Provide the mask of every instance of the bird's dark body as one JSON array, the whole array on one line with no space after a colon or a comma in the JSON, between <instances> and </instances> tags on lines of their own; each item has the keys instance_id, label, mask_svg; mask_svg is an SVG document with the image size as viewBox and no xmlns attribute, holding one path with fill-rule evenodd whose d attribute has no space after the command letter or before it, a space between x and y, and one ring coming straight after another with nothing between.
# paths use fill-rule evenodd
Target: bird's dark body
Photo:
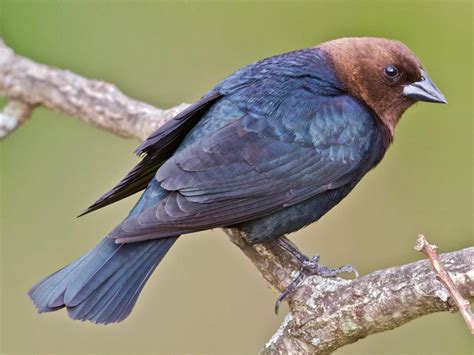
<instances>
[{"instance_id":1,"label":"bird's dark body","mask_svg":"<svg viewBox=\"0 0 474 355\"><path fill-rule=\"evenodd\" d=\"M121 321L129 314L144 284L179 235L216 227L233 227L241 229L251 242L258 243L270 241L299 229L317 220L345 197L368 171L381 160L392 138L389 129L367 105L350 94L338 79L331 59L321 48L311 48L276 56L247 66L226 78L199 101L155 132L137 149L144 157L141 163L112 190L90 207L89 212L146 188L142 196L127 218L120 224L95 248L78 260L42 281L32 288L30 295L41 312L67 307L71 318L105 323Z\"/></svg>"},{"instance_id":2,"label":"bird's dark body","mask_svg":"<svg viewBox=\"0 0 474 355\"><path fill-rule=\"evenodd\" d=\"M243 229L252 242L264 242L294 231L316 220L342 199L369 170L381 160L390 140L389 132L367 107L354 98L346 94L334 74L330 62L319 49L306 49L271 58L248 66L232 75L216 86L205 98L213 95L218 97L187 135L173 154L158 170L155 178L158 184L148 191L153 194L161 187L164 191L152 203L155 213L127 220L116 228L112 234L113 238L127 238L131 241L179 234L221 226L236 226ZM187 204L184 209L180 204L180 200ZM154 145L160 146L160 142L152 140Z\"/></svg>"}]
</instances>

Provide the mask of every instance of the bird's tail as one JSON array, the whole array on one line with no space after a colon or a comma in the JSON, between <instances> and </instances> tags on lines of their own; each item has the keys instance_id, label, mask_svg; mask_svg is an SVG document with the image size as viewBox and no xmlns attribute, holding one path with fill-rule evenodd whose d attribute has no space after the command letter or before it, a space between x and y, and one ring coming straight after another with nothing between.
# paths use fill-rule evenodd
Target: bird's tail
<instances>
[{"instance_id":1,"label":"bird's tail","mask_svg":"<svg viewBox=\"0 0 474 355\"><path fill-rule=\"evenodd\" d=\"M172 237L128 244L116 244L113 239L106 238L94 248L75 261L42 280L30 289L28 293L40 313L45 312L51 312L66 307L69 315L72 319L87 320L92 322L105 324L122 321L129 315L144 285L156 267L174 243L178 237Z\"/></svg>"}]
</instances>

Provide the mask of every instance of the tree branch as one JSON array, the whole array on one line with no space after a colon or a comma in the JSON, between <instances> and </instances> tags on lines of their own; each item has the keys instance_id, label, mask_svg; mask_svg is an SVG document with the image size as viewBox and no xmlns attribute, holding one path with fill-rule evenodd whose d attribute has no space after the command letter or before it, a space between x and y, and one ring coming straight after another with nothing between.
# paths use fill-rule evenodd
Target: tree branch
<instances>
[{"instance_id":1,"label":"tree branch","mask_svg":"<svg viewBox=\"0 0 474 355\"><path fill-rule=\"evenodd\" d=\"M337 279L330 280L313 277L306 280L290 302L290 313L275 335L265 346L264 353L329 353L343 346L375 333L395 328L414 319L430 313L455 309L448 293L432 271L429 262L425 260L405 265L377 271L352 281ZM474 248L469 248L443 255L439 258L447 267L455 281L455 285L464 297L469 297L474 289Z\"/></svg>"},{"instance_id":2,"label":"tree branch","mask_svg":"<svg viewBox=\"0 0 474 355\"><path fill-rule=\"evenodd\" d=\"M165 122L187 107L186 103L167 110L163 110L142 102L127 97L113 85L99 80L89 80L71 72L50 67L15 54L0 38L0 93L9 99L31 106L41 105L58 112L73 116L102 129L126 137L144 139ZM3 134L4 138L19 125L23 123L24 119L8 125L3 124L5 120L3 117L0 127L7 126L12 127Z\"/></svg>"},{"instance_id":3,"label":"tree branch","mask_svg":"<svg viewBox=\"0 0 474 355\"><path fill-rule=\"evenodd\" d=\"M18 127L30 116L33 106L25 102L12 99L7 104L0 113L0 139L5 137L13 131Z\"/></svg>"},{"instance_id":4,"label":"tree branch","mask_svg":"<svg viewBox=\"0 0 474 355\"><path fill-rule=\"evenodd\" d=\"M292 353L296 352L329 353L368 335L397 327L409 321L429 313L454 309L450 295L432 272L429 262L425 260L410 264L377 271L353 281L336 278L330 279L313 276L306 279L289 300L290 312L281 326L261 352L267 353ZM183 104L168 110L162 110L127 97L112 85L101 81L89 80L68 71L50 67L17 55L0 40L0 92L10 101L0 116L0 131L4 137L25 121L34 106L42 105L56 111L77 117L93 125L122 136L143 139L187 105ZM300 266L298 262L276 243L261 245L250 245L238 230L226 229L227 233L234 244L238 246L253 263L271 286L280 292L284 290L298 274ZM471 299L474 294L474 248L469 248L439 256L451 275L457 289L463 297Z\"/></svg>"}]
</instances>

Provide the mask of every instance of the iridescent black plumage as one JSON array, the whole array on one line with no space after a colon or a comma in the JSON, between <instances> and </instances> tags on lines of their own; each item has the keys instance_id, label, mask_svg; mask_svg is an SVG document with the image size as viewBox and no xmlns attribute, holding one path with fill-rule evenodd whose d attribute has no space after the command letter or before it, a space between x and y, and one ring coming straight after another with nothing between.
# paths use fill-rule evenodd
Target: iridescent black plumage
<instances>
[{"instance_id":1,"label":"iridescent black plumage","mask_svg":"<svg viewBox=\"0 0 474 355\"><path fill-rule=\"evenodd\" d=\"M284 230L269 225L266 233L248 236L256 242L276 238L312 222L339 201L369 169L380 160L389 140L388 133L366 106L344 92L342 86L332 73L330 63L319 49L308 49L279 56L248 66L222 82L209 95L216 96L215 92L222 95L196 125L177 151L158 170L155 177L165 194L153 207L125 220L109 235L122 243L173 236L199 230L244 223L250 232L253 227L250 221L280 212L279 217L286 226ZM291 209L288 216L284 211L291 207L318 196L318 209L311 208L294 216ZM145 141L144 146L159 146L162 142L154 140L152 145Z\"/></svg>"},{"instance_id":2,"label":"iridescent black plumage","mask_svg":"<svg viewBox=\"0 0 474 355\"><path fill-rule=\"evenodd\" d=\"M147 187L142 196L127 218L112 231L101 244L73 263L38 283L29 293L41 313L66 307L72 318L104 323L121 321L129 314L145 282L179 235L216 227L235 227L241 229L250 241L257 243L269 241L296 230L317 220L348 194L363 176L381 160L392 138L393 128L383 112L378 116L377 107L366 104L361 96L339 78L347 76L354 80L354 73L343 75L335 70L338 63L331 50L340 47L339 41L327 50L320 48L304 49L269 58L245 67L225 79L194 105L153 133L137 150L145 157L118 185L89 208L86 213L128 196ZM403 112L413 101L402 97L404 107L398 111Z\"/></svg>"}]
</instances>

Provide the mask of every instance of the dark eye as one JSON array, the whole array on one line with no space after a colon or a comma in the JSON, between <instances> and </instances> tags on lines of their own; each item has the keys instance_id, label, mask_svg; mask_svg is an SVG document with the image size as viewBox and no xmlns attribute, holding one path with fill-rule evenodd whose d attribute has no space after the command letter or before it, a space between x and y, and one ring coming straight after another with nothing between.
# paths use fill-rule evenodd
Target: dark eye
<instances>
[{"instance_id":1,"label":"dark eye","mask_svg":"<svg viewBox=\"0 0 474 355\"><path fill-rule=\"evenodd\" d=\"M392 80L398 77L399 75L399 69L392 65L389 65L385 67L384 72L384 73L387 78Z\"/></svg>"}]
</instances>

